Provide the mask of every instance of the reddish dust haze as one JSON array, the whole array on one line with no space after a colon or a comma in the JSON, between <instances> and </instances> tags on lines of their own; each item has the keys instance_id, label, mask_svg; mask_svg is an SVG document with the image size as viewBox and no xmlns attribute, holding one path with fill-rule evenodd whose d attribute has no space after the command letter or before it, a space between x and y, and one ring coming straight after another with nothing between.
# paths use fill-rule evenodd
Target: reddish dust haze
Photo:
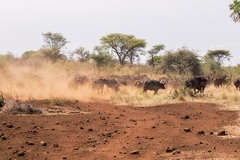
<instances>
[{"instance_id":1,"label":"reddish dust haze","mask_svg":"<svg viewBox=\"0 0 240 160\"><path fill-rule=\"evenodd\" d=\"M94 75L92 73L84 72L79 71L75 73L69 74L64 67L60 67L55 65L49 65L49 64L37 66L31 66L23 64L17 64L9 64L0 69L0 74L2 75L0 78L0 91L5 97L22 100L37 99L50 99L54 98L74 100L84 100L86 101L93 100L96 98L107 98L113 93L109 92L104 92L103 94L99 94L98 91L92 91L91 80L97 77L95 73ZM78 86L78 88L76 91L69 89L68 84L69 80L71 80L76 74L80 75L84 75L88 77L90 81L86 84L82 86Z\"/></svg>"}]
</instances>

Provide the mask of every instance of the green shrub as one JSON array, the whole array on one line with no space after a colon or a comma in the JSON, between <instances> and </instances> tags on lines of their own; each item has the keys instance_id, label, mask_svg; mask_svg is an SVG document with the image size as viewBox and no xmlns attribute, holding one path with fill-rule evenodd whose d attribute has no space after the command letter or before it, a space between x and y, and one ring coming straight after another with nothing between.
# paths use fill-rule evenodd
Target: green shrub
<instances>
[{"instance_id":1,"label":"green shrub","mask_svg":"<svg viewBox=\"0 0 240 160\"><path fill-rule=\"evenodd\" d=\"M52 104L54 105L61 106L62 105L62 101L57 97L53 97L51 101Z\"/></svg>"}]
</instances>

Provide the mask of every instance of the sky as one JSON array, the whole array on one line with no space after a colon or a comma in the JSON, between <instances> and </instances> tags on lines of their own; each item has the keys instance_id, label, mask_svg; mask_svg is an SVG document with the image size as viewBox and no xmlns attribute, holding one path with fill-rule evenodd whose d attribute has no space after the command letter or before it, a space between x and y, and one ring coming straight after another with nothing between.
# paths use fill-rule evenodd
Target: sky
<instances>
[{"instance_id":1,"label":"sky","mask_svg":"<svg viewBox=\"0 0 240 160\"><path fill-rule=\"evenodd\" d=\"M138 39L144 39L147 43L145 51L150 50L155 45L161 44L165 45L165 50L161 51L159 55L163 55L166 50L177 50L178 48L185 47L197 51L198 56L204 56L208 50L229 50L232 56L230 62L225 62L224 66L234 66L240 63L240 23L235 23L230 17L229 5L234 0L33 0L7 0L1 2L0 9L0 54L13 53L16 57L20 57L25 51L40 49L44 44L42 33L52 32L53 33L61 33L69 42L65 48L65 52L69 53L80 47L83 47L91 52L95 46L100 45L100 40L102 37L112 33L117 33L133 35ZM141 61L144 63L148 57L144 56Z\"/></svg>"}]
</instances>

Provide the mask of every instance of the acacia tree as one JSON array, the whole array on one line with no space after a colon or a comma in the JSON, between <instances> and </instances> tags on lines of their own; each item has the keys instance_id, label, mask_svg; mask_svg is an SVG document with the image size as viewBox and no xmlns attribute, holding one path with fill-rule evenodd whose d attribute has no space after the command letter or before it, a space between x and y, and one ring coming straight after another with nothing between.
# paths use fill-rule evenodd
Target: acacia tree
<instances>
[{"instance_id":1,"label":"acacia tree","mask_svg":"<svg viewBox=\"0 0 240 160\"><path fill-rule=\"evenodd\" d=\"M89 60L90 59L90 55L88 49L87 51L84 47L80 47L76 49L73 53L77 55L78 56L78 60L81 62L85 62Z\"/></svg>"},{"instance_id":2,"label":"acacia tree","mask_svg":"<svg viewBox=\"0 0 240 160\"><path fill-rule=\"evenodd\" d=\"M240 20L240 1L236 0L233 0L233 3L229 5L229 7L232 12L230 15L230 16L233 20L235 22L239 22Z\"/></svg>"},{"instance_id":3,"label":"acacia tree","mask_svg":"<svg viewBox=\"0 0 240 160\"><path fill-rule=\"evenodd\" d=\"M190 50L185 47L184 47L182 48L181 48L176 51L168 51L162 56L162 60L160 66L161 70L162 68L163 73L170 72L176 72L180 75L189 73L193 75L197 75L201 74L200 60L199 60L197 55L195 51Z\"/></svg>"},{"instance_id":4,"label":"acacia tree","mask_svg":"<svg viewBox=\"0 0 240 160\"><path fill-rule=\"evenodd\" d=\"M70 42L68 41L67 41L65 37L62 37L64 36L60 33L54 33L49 32L42 34L44 38L44 42L46 43L44 46L44 47L49 48L57 48L61 49L63 47L68 43Z\"/></svg>"},{"instance_id":5,"label":"acacia tree","mask_svg":"<svg viewBox=\"0 0 240 160\"><path fill-rule=\"evenodd\" d=\"M95 46L93 50L93 54L90 55L90 58L95 61L97 68L99 69L104 66L108 65L112 59L112 58L109 53L108 48L105 46Z\"/></svg>"},{"instance_id":6,"label":"acacia tree","mask_svg":"<svg viewBox=\"0 0 240 160\"><path fill-rule=\"evenodd\" d=\"M45 58L52 60L54 62L58 59L66 59L66 56L62 54L60 54L61 49L68 43L70 42L68 41L67 41L65 37L61 36L63 35L59 33L54 33L48 32L44 34L42 34L44 39L45 44L44 44L42 49L40 50L43 54Z\"/></svg>"},{"instance_id":7,"label":"acacia tree","mask_svg":"<svg viewBox=\"0 0 240 160\"><path fill-rule=\"evenodd\" d=\"M135 62L140 60L140 55L145 55L145 51L141 48L136 47L135 49L131 50L127 56L127 58L128 58L131 65Z\"/></svg>"},{"instance_id":8,"label":"acacia tree","mask_svg":"<svg viewBox=\"0 0 240 160\"><path fill-rule=\"evenodd\" d=\"M230 61L231 55L228 50L208 50L208 51L204 57L203 57L205 61L206 62L208 63L209 62L213 65L210 65L214 67L214 65L216 69L220 74L221 68L221 67L224 63L225 60Z\"/></svg>"},{"instance_id":9,"label":"acacia tree","mask_svg":"<svg viewBox=\"0 0 240 160\"><path fill-rule=\"evenodd\" d=\"M153 48L149 50L148 53L150 55L150 59L152 59L148 62L150 62L150 66L151 64L154 70L155 64L155 58L160 51L163 50L164 50L165 46L162 44L158 44L160 45L155 45L152 47Z\"/></svg>"},{"instance_id":10,"label":"acacia tree","mask_svg":"<svg viewBox=\"0 0 240 160\"><path fill-rule=\"evenodd\" d=\"M137 53L136 54L137 49L144 48L145 48L146 44L145 40L135 38L135 36L116 33L117 34L110 34L101 38L101 44L106 45L113 50L114 54L115 52L117 56L121 65L124 65L128 55L129 57L130 53L134 51L135 49L135 57Z\"/></svg>"}]
</instances>

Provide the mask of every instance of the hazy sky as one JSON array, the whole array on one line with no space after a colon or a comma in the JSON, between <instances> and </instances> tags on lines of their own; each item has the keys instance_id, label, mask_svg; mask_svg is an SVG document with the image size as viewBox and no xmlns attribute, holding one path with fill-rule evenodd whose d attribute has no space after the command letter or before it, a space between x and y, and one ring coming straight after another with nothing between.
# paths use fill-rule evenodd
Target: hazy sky
<instances>
[{"instance_id":1,"label":"hazy sky","mask_svg":"<svg viewBox=\"0 0 240 160\"><path fill-rule=\"evenodd\" d=\"M234 23L230 16L229 4L234 0L6 0L1 2L0 9L0 54L11 52L16 56L20 56L26 51L40 49L44 43L42 33L50 32L55 33L61 33L68 41L66 52L70 52L79 47L84 47L91 52L94 46L100 45L100 38L111 33L131 34L140 39L145 39L147 43L146 52L154 45L163 44L166 46L165 50L172 50L185 46L191 49L199 51L197 55L204 56L208 50L214 50L218 49L229 50L232 56L231 63L226 63L226 65L233 65L240 64L240 23Z\"/></svg>"}]
</instances>

